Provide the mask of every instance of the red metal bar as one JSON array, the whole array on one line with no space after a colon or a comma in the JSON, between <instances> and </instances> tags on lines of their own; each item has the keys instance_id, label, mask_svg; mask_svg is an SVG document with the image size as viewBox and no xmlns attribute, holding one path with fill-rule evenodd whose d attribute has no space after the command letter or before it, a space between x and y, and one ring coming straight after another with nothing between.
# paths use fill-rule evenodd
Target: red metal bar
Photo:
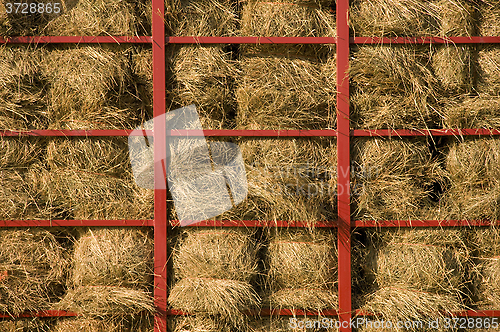
<instances>
[{"instance_id":1,"label":"red metal bar","mask_svg":"<svg viewBox=\"0 0 500 332\"><path fill-rule=\"evenodd\" d=\"M167 44L240 44L336 44L336 37L225 37L191 36L170 36L165 39Z\"/></svg>"},{"instance_id":2,"label":"red metal bar","mask_svg":"<svg viewBox=\"0 0 500 332\"><path fill-rule=\"evenodd\" d=\"M154 235L154 294L156 310L154 332L167 332L167 258L167 227L168 223L167 218L167 201L166 178L163 167L166 159L166 125L164 116L166 109L166 93L165 88L166 84L165 47L164 0L152 0L152 6L153 16L152 20L153 54L153 116L159 121L154 121L154 154L155 158L154 171L155 194L154 203L154 216L155 220Z\"/></svg>"},{"instance_id":3,"label":"red metal bar","mask_svg":"<svg viewBox=\"0 0 500 332\"><path fill-rule=\"evenodd\" d=\"M337 316L338 314L337 310L324 310L319 312L317 311L308 311L297 309L274 309L264 308L264 309L253 311L248 311L244 313L250 316L319 316L317 315L326 316ZM188 315L190 314L179 310L169 309L171 310L167 310L167 315L172 316L179 316Z\"/></svg>"},{"instance_id":4,"label":"red metal bar","mask_svg":"<svg viewBox=\"0 0 500 332\"><path fill-rule=\"evenodd\" d=\"M349 116L350 112L349 99L349 76L348 78L350 47L348 18L349 10L349 0L336 0L337 18L337 115L337 143L338 197L338 276L339 318L341 325L340 332L351 332L350 324L344 325L352 320L351 308L351 248L350 193L350 123Z\"/></svg>"},{"instance_id":5,"label":"red metal bar","mask_svg":"<svg viewBox=\"0 0 500 332\"><path fill-rule=\"evenodd\" d=\"M463 136L467 136L484 135L482 136L500 135L500 130L494 129L429 129L415 130L399 129L395 130L391 129L381 129L377 130L351 130L351 136L361 137L366 136L374 137L395 136Z\"/></svg>"},{"instance_id":6,"label":"red metal bar","mask_svg":"<svg viewBox=\"0 0 500 332\"><path fill-rule=\"evenodd\" d=\"M236 136L243 137L321 137L333 137L337 136L337 130L172 130L170 135L178 137L181 136L191 137L195 136L220 137Z\"/></svg>"},{"instance_id":7,"label":"red metal bar","mask_svg":"<svg viewBox=\"0 0 500 332\"><path fill-rule=\"evenodd\" d=\"M491 43L500 43L500 37L489 37L476 36L472 37L444 37L446 38L438 37L351 37L349 41L353 44L468 44Z\"/></svg>"},{"instance_id":8,"label":"red metal bar","mask_svg":"<svg viewBox=\"0 0 500 332\"><path fill-rule=\"evenodd\" d=\"M23 37L0 37L0 44L46 44L50 43L55 44L77 44L96 43L100 44L107 43L114 43L119 44L123 43L128 44L132 43L141 44L148 44L152 43L152 38L149 36L27 36Z\"/></svg>"},{"instance_id":9,"label":"red metal bar","mask_svg":"<svg viewBox=\"0 0 500 332\"><path fill-rule=\"evenodd\" d=\"M307 227L312 224L304 221L270 221L248 220L205 220L190 224L186 227L250 227ZM319 221L314 224L315 227L332 228L337 227L337 221ZM171 226L176 227L180 226L180 221L176 220L171 220L170 223Z\"/></svg>"},{"instance_id":10,"label":"red metal bar","mask_svg":"<svg viewBox=\"0 0 500 332\"><path fill-rule=\"evenodd\" d=\"M440 312L443 316L466 317L500 317L500 310L464 310L464 311L448 313L444 312ZM372 313L361 310L356 310L356 316L374 316L374 314Z\"/></svg>"},{"instance_id":11,"label":"red metal bar","mask_svg":"<svg viewBox=\"0 0 500 332\"><path fill-rule=\"evenodd\" d=\"M351 224L352 227L460 227L483 226L487 226L496 225L500 222L493 222L485 220L411 220L407 221L401 220L389 221L352 221Z\"/></svg>"},{"instance_id":12,"label":"red metal bar","mask_svg":"<svg viewBox=\"0 0 500 332\"><path fill-rule=\"evenodd\" d=\"M91 227L98 226L112 227L116 226L125 227L154 227L154 220L0 220L0 227L70 227L87 226Z\"/></svg>"},{"instance_id":13,"label":"red metal bar","mask_svg":"<svg viewBox=\"0 0 500 332\"><path fill-rule=\"evenodd\" d=\"M141 136L145 135L149 136L153 136L153 130L146 130L139 132L132 130L122 130L40 130L20 131L0 130L0 136L31 136L54 137L79 137L102 136Z\"/></svg>"}]
</instances>

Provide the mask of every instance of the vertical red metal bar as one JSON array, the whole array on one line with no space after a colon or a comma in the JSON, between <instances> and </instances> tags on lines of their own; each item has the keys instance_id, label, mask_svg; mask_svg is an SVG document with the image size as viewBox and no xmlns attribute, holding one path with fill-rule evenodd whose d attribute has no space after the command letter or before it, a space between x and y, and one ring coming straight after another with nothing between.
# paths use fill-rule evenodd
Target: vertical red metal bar
<instances>
[{"instance_id":1,"label":"vertical red metal bar","mask_svg":"<svg viewBox=\"0 0 500 332\"><path fill-rule=\"evenodd\" d=\"M165 97L165 45L164 4L163 0L152 0L152 27L153 73L153 114L155 119L154 124L154 144L155 164L154 168L155 178L154 220L154 294L157 313L155 317L155 332L167 332L167 327L167 222L167 211L166 202L167 194L166 190L164 164L166 157L166 127L164 114L166 106Z\"/></svg>"},{"instance_id":2,"label":"vertical red metal bar","mask_svg":"<svg viewBox=\"0 0 500 332\"><path fill-rule=\"evenodd\" d=\"M336 46L337 56L337 132L338 130L337 141L338 159L337 163L338 177L338 215L339 219L338 232L338 255L339 319L341 323L341 327L340 331L351 331L350 322L352 317L351 309L351 232L350 223L351 219L350 212L350 134L349 111L349 79L348 75L349 63L349 31L348 20L349 0L337 0L336 4L337 14L337 44Z\"/></svg>"}]
</instances>

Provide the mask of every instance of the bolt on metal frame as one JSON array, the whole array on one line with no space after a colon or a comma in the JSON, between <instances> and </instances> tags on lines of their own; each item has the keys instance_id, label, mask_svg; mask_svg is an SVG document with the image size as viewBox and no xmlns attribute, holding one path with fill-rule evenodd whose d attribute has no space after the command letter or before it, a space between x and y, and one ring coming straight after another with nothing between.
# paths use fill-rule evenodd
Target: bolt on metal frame
<instances>
[{"instance_id":1,"label":"bolt on metal frame","mask_svg":"<svg viewBox=\"0 0 500 332\"><path fill-rule=\"evenodd\" d=\"M344 171L338 173L338 220L317 222L317 227L338 228L338 275L339 301L338 310L327 310L321 313L326 316L336 316L342 322L349 322L354 315L366 315L360 310L353 310L351 288L351 230L357 227L443 227L486 226L493 224L488 221L440 220L414 221L357 221L351 219L350 204L350 137L393 137L438 136L463 136L500 135L500 130L473 129L371 130L351 130L349 116L349 78L348 74L350 45L355 44L479 44L488 43L500 44L500 37L404 37L390 38L368 37L349 37L349 0L336 0L337 37L217 37L165 36L164 13L164 4L162 0L152 0L152 36L127 37L123 36L41 36L0 38L0 44L101 44L106 43L151 45L153 52L153 114L155 118L166 112L165 89L165 46L169 44L336 44L337 62L337 130L204 130L202 135L216 137L238 136L255 137L337 137L337 168ZM167 220L167 192L165 184L165 164L155 163L155 174L154 220L0 220L0 227L100 226L154 227L154 294L157 312L155 319L155 332L165 332L168 316L180 314L177 310L168 310L167 299L167 227L179 225L178 220ZM133 130L32 130L28 131L0 131L0 136L86 137L93 136L128 136ZM298 221L283 221L271 222L252 220L239 221L203 221L192 226L265 227L304 227L305 223ZM181 136L187 134L182 131L167 133L164 122L155 122L153 130L145 133L154 137L156 160L166 159L166 135ZM264 309L258 313L264 315L316 315L317 313L300 310L286 310ZM23 314L19 317L52 317L75 316L75 313L60 311L45 311ZM500 316L500 310L469 311L453 313L457 316L486 317ZM352 331L348 325L340 328L342 332ZM0 317L7 318L11 316L1 313Z\"/></svg>"}]
</instances>

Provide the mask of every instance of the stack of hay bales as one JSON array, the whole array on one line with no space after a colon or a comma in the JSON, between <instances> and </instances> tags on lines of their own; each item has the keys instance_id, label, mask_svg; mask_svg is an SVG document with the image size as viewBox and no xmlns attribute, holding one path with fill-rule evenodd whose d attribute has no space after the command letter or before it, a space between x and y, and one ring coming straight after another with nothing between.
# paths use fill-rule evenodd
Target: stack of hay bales
<instances>
[{"instance_id":1,"label":"stack of hay bales","mask_svg":"<svg viewBox=\"0 0 500 332\"><path fill-rule=\"evenodd\" d=\"M67 259L66 251L58 242L53 234L44 229L39 228L35 229L0 229L0 311L15 315L28 311L36 311L47 310L58 298L64 290L64 284L66 279Z\"/></svg>"},{"instance_id":2,"label":"stack of hay bales","mask_svg":"<svg viewBox=\"0 0 500 332\"><path fill-rule=\"evenodd\" d=\"M464 282L463 278L464 266L468 259L468 252L463 241L461 230L425 229L410 229L406 230L393 230L379 234L372 244L371 254L367 255L365 263L371 275L375 288L371 294L367 295L363 309L375 314L380 314L384 321L391 321L392 323L421 320L464 309L460 295Z\"/></svg>"},{"instance_id":3,"label":"stack of hay bales","mask_svg":"<svg viewBox=\"0 0 500 332\"><path fill-rule=\"evenodd\" d=\"M456 138L450 145L446 157L446 169L450 183L450 187L445 193L446 212L449 219L466 219L470 220L487 219L494 221L500 219L500 208L499 204L500 190L500 184L499 180L500 176L500 140L490 137L488 138L470 138L458 140Z\"/></svg>"},{"instance_id":4,"label":"stack of hay bales","mask_svg":"<svg viewBox=\"0 0 500 332\"><path fill-rule=\"evenodd\" d=\"M271 308L301 309L319 311L326 309L334 309L338 307L336 289L337 263L335 239L330 230L314 229L284 229L276 228L271 231L267 252L267 263L269 268L268 277L268 284L270 292L268 298Z\"/></svg>"},{"instance_id":5,"label":"stack of hay bales","mask_svg":"<svg viewBox=\"0 0 500 332\"><path fill-rule=\"evenodd\" d=\"M189 328L214 324L222 324L228 327L245 326L246 318L244 311L259 307L260 299L252 285L257 273L256 253L258 248L251 232L245 229L225 229L193 229L185 231L182 238L176 246L173 258L174 279L175 283L170 293L168 300L172 308L196 315L197 321L188 322Z\"/></svg>"},{"instance_id":6,"label":"stack of hay bales","mask_svg":"<svg viewBox=\"0 0 500 332\"><path fill-rule=\"evenodd\" d=\"M134 182L130 169L126 138L93 138L54 138L48 142L46 158L47 166L41 166L36 169L32 178L33 185L41 195L45 205L67 218L82 219L148 219L152 217L153 211L153 190L139 188Z\"/></svg>"},{"instance_id":7,"label":"stack of hay bales","mask_svg":"<svg viewBox=\"0 0 500 332\"><path fill-rule=\"evenodd\" d=\"M336 77L336 61L334 51L331 47L324 46L296 45L292 46L282 45L242 46L242 55L240 59L241 74L238 80L236 95L238 104L237 127L243 129L320 129L333 128L335 123ZM304 37L332 37L336 35L334 18L327 9L329 4L317 3L313 1L284 3L280 2L269 2L247 1L243 6L241 34L247 36Z\"/></svg>"},{"instance_id":8,"label":"stack of hay bales","mask_svg":"<svg viewBox=\"0 0 500 332\"><path fill-rule=\"evenodd\" d=\"M298 138L241 138L239 144L246 167L248 190L248 195L245 200L230 211L222 215L221 219L277 221L284 220L308 222L312 224L317 221L334 220L336 216L336 195L337 191L336 174L336 143L333 139L323 138L308 139Z\"/></svg>"},{"instance_id":9,"label":"stack of hay bales","mask_svg":"<svg viewBox=\"0 0 500 332\"><path fill-rule=\"evenodd\" d=\"M495 227L489 228L477 228L472 231L469 239L475 258L473 262L472 286L474 298L479 309L488 310L497 310L500 306L500 288L498 284L498 279L500 276L500 231Z\"/></svg>"},{"instance_id":10,"label":"stack of hay bales","mask_svg":"<svg viewBox=\"0 0 500 332\"><path fill-rule=\"evenodd\" d=\"M50 123L49 129L126 129L133 128L141 122L136 113L138 104L137 99L127 92L131 76L130 65L128 58L133 49L113 45L109 46L87 46L56 48L51 50L43 60L41 65L44 77L49 84L48 97L48 112Z\"/></svg>"},{"instance_id":11,"label":"stack of hay bales","mask_svg":"<svg viewBox=\"0 0 500 332\"><path fill-rule=\"evenodd\" d=\"M147 232L134 228L99 228L95 227L82 232L75 244L73 256L70 288L56 308L76 312L86 317L112 317L137 314L143 312L153 313L154 309L152 291L152 263L153 246Z\"/></svg>"},{"instance_id":12,"label":"stack of hay bales","mask_svg":"<svg viewBox=\"0 0 500 332\"><path fill-rule=\"evenodd\" d=\"M226 129L234 126L232 122L235 105L233 88L234 77L237 73L231 50L221 45L182 45L169 48L169 60L167 67L169 72L167 85L169 93L167 97L171 104L169 108L173 109L193 104L195 104L199 112L202 125L204 129ZM189 36L235 36L237 29L237 11L236 2L228 0L173 0L167 3L167 16L169 20L172 35Z\"/></svg>"},{"instance_id":13,"label":"stack of hay bales","mask_svg":"<svg viewBox=\"0 0 500 332\"><path fill-rule=\"evenodd\" d=\"M355 140L352 150L352 157L355 167L352 175L354 202L356 207L354 215L356 219L367 220L400 220L433 219L434 210L437 204L431 199L433 185L442 182L444 174L438 163L434 159L425 138L412 139L400 138L391 139L375 138L360 138Z\"/></svg>"},{"instance_id":14,"label":"stack of hay bales","mask_svg":"<svg viewBox=\"0 0 500 332\"><path fill-rule=\"evenodd\" d=\"M46 84L39 65L43 58L46 57L46 51L29 46L22 46L0 45L0 130L12 130L41 129L45 127L47 122L46 105Z\"/></svg>"}]
</instances>

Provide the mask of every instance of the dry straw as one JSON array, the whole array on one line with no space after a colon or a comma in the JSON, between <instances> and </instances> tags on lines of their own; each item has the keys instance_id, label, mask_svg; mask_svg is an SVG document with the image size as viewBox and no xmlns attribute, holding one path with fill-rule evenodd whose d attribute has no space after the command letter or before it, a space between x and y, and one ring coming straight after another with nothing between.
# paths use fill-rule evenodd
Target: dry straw
<instances>
[{"instance_id":1,"label":"dry straw","mask_svg":"<svg viewBox=\"0 0 500 332\"><path fill-rule=\"evenodd\" d=\"M1 277L0 288L0 311L15 315L27 311L34 311L47 310L61 293L66 276L67 262L66 253L53 234L43 229L1 229L0 234L0 273Z\"/></svg>"},{"instance_id":2,"label":"dry straw","mask_svg":"<svg viewBox=\"0 0 500 332\"><path fill-rule=\"evenodd\" d=\"M72 266L72 272L70 285L72 288L67 293L62 301L56 307L92 316L97 316L127 314L134 314L143 311L154 312L153 299L149 289L152 279L152 267L150 263L152 261L153 247L152 242L148 237L147 233L139 229L111 228L91 228L82 234L75 244Z\"/></svg>"},{"instance_id":3,"label":"dry straw","mask_svg":"<svg viewBox=\"0 0 500 332\"><path fill-rule=\"evenodd\" d=\"M414 46L361 46L354 54L350 69L350 76L354 84L354 91L350 102L353 108L352 120L355 127L369 129L382 129L386 128L401 129L425 128L432 125L437 115L434 106L437 95L437 80L428 65L429 61L429 52L424 47Z\"/></svg>"},{"instance_id":4,"label":"dry straw","mask_svg":"<svg viewBox=\"0 0 500 332\"><path fill-rule=\"evenodd\" d=\"M242 72L238 82L236 93L238 104L237 124L238 128L247 129L329 129L335 127L336 81L336 61L334 56L324 63L316 58L305 58L298 56L291 56L276 54L261 54L248 54L240 60L240 64Z\"/></svg>"},{"instance_id":5,"label":"dry straw","mask_svg":"<svg viewBox=\"0 0 500 332\"><path fill-rule=\"evenodd\" d=\"M20 168L25 167L39 160L44 148L43 144L38 138L18 137L8 137L2 136L0 139L0 168L4 169L7 168Z\"/></svg>"},{"instance_id":6,"label":"dry straw","mask_svg":"<svg viewBox=\"0 0 500 332\"><path fill-rule=\"evenodd\" d=\"M260 138L262 139L242 139L239 144L246 166L248 193L246 200L227 213L222 215L223 219L276 221L281 220L306 221L311 222L335 219L336 175L336 142L330 139L300 139L290 138L275 140L277 139Z\"/></svg>"},{"instance_id":7,"label":"dry straw","mask_svg":"<svg viewBox=\"0 0 500 332\"><path fill-rule=\"evenodd\" d=\"M337 268L336 249L333 236L330 232L317 229L308 229L304 230L294 229L283 229L275 232L271 236L267 252L267 262L269 269L267 282L270 290L269 300L271 307L318 310L337 308L337 297L335 289Z\"/></svg>"},{"instance_id":8,"label":"dry straw","mask_svg":"<svg viewBox=\"0 0 500 332\"><path fill-rule=\"evenodd\" d=\"M195 1L183 0L168 0L166 3L166 23L173 35L180 36L236 36L238 20L236 2L225 0L199 0Z\"/></svg>"},{"instance_id":9,"label":"dry straw","mask_svg":"<svg viewBox=\"0 0 500 332\"><path fill-rule=\"evenodd\" d=\"M398 138L393 139L367 138L355 140L352 150L352 156L355 167L352 174L354 202L356 207L355 212L355 217L364 220L404 220L429 219L436 205L431 199L431 192L432 184L442 182L443 172L433 157L425 139L415 139L411 140Z\"/></svg>"},{"instance_id":10,"label":"dry straw","mask_svg":"<svg viewBox=\"0 0 500 332\"><path fill-rule=\"evenodd\" d=\"M46 56L46 52L42 49L37 49L30 46L22 46L0 45L0 129L6 130L41 129L45 126L47 121L46 106L46 92L45 87L46 83L43 78L39 66L42 59Z\"/></svg>"},{"instance_id":11,"label":"dry straw","mask_svg":"<svg viewBox=\"0 0 500 332\"><path fill-rule=\"evenodd\" d=\"M460 230L425 229L394 230L380 235L371 245L372 254L366 256L366 265L376 284L375 290L366 297L363 309L379 314L386 320L392 322L414 320L418 320L464 309L461 298L461 292L464 281L463 277L465 265L468 261L469 255Z\"/></svg>"},{"instance_id":12,"label":"dry straw","mask_svg":"<svg viewBox=\"0 0 500 332\"><path fill-rule=\"evenodd\" d=\"M255 308L260 304L260 299L250 283L257 274L256 249L252 233L245 230L213 230L192 230L184 232L184 239L179 242L174 253L174 270L176 282L169 295L169 302L172 307L186 312L204 315L216 315L233 324L241 324L246 320L243 311Z\"/></svg>"},{"instance_id":13,"label":"dry straw","mask_svg":"<svg viewBox=\"0 0 500 332\"><path fill-rule=\"evenodd\" d=\"M44 14L37 13L33 14L29 13L29 8L22 6L17 8L14 3L8 0L2 0L0 3L2 9L0 13L0 36L24 36L43 35L41 32L44 26L52 19L53 19L59 15L52 12L53 13L42 13ZM54 2L46 0L42 0L37 2L38 3L48 4L49 2L52 6ZM12 12L7 14L7 5L9 2L12 6ZM28 14L25 13L28 8ZM16 7L18 12L16 14Z\"/></svg>"},{"instance_id":14,"label":"dry straw","mask_svg":"<svg viewBox=\"0 0 500 332\"><path fill-rule=\"evenodd\" d=\"M480 16L479 19L479 35L484 36L500 36L500 27L498 23L500 19L500 8L498 0L483 0L480 2L479 11Z\"/></svg>"},{"instance_id":15,"label":"dry straw","mask_svg":"<svg viewBox=\"0 0 500 332\"><path fill-rule=\"evenodd\" d=\"M199 113L203 129L219 129L233 126L230 114L235 107L234 94L232 90L234 78L238 72L231 58L231 54L227 52L220 46L214 45L210 46L190 45L177 47L172 50L171 68L172 76L170 80L171 89L169 93L169 99L174 103L174 107L180 107L195 104Z\"/></svg>"},{"instance_id":16,"label":"dry straw","mask_svg":"<svg viewBox=\"0 0 500 332\"><path fill-rule=\"evenodd\" d=\"M498 166L500 162L500 141L494 138L471 138L462 140L455 140L451 143L446 156L446 169L450 183L450 187L445 196L448 218L453 219L481 219L498 220L500 215L500 210L498 204L498 198L500 194L500 184L498 180L500 175L500 169Z\"/></svg>"},{"instance_id":17,"label":"dry straw","mask_svg":"<svg viewBox=\"0 0 500 332\"><path fill-rule=\"evenodd\" d=\"M0 321L0 330L3 332L52 332L52 327L49 321L36 318L22 318L20 319L11 319Z\"/></svg>"},{"instance_id":18,"label":"dry straw","mask_svg":"<svg viewBox=\"0 0 500 332\"><path fill-rule=\"evenodd\" d=\"M443 111L444 116L443 127L446 128L500 128L500 118L498 115L500 111L500 97L469 97L465 96L460 98L449 100Z\"/></svg>"},{"instance_id":19,"label":"dry straw","mask_svg":"<svg viewBox=\"0 0 500 332\"><path fill-rule=\"evenodd\" d=\"M128 54L131 50L116 46L103 47L87 46L53 49L42 62L43 74L50 85L48 93L49 103L49 117L51 122L50 129L112 129L133 128L139 121L136 111L138 107L136 98L127 93L127 87L130 77Z\"/></svg>"},{"instance_id":20,"label":"dry straw","mask_svg":"<svg viewBox=\"0 0 500 332\"><path fill-rule=\"evenodd\" d=\"M150 316L143 317L139 316L134 319L134 318L127 316L125 317L119 317L112 319L96 319L85 317L58 319L50 331L51 332L64 332L71 331L94 332L106 332L110 331L119 332L126 332L130 331L141 332L153 332L154 328L152 326Z\"/></svg>"},{"instance_id":21,"label":"dry straw","mask_svg":"<svg viewBox=\"0 0 500 332\"><path fill-rule=\"evenodd\" d=\"M351 24L357 36L423 36L440 35L455 36L472 33L474 21L473 18L473 8L467 0L426 0L422 1L410 0L356 0L351 5Z\"/></svg>"},{"instance_id":22,"label":"dry straw","mask_svg":"<svg viewBox=\"0 0 500 332\"><path fill-rule=\"evenodd\" d=\"M308 318L302 317L292 317L296 318L295 325L290 319L291 317L284 318L274 317L269 318L261 318L252 322L251 324L254 332L330 332L335 332L339 330L335 326L336 321L332 318L318 317L312 317ZM323 319L327 319L328 320L323 322ZM328 327L324 326L328 323ZM299 323L302 327L299 327Z\"/></svg>"},{"instance_id":23,"label":"dry straw","mask_svg":"<svg viewBox=\"0 0 500 332\"><path fill-rule=\"evenodd\" d=\"M432 53L432 68L445 93L454 94L466 93L472 91L473 87L473 80L472 51L470 46L464 45L452 45L450 46L438 46Z\"/></svg>"},{"instance_id":24,"label":"dry straw","mask_svg":"<svg viewBox=\"0 0 500 332\"><path fill-rule=\"evenodd\" d=\"M170 331L177 332L230 332L234 331L233 327L229 324L223 320L211 317L205 316L185 316L173 318L169 320Z\"/></svg>"},{"instance_id":25,"label":"dry straw","mask_svg":"<svg viewBox=\"0 0 500 332\"><path fill-rule=\"evenodd\" d=\"M60 2L62 14L56 15L42 30L43 34L48 35L76 36L85 35L91 36L98 35L136 35L138 31L137 26L137 18L134 9L134 3L126 1L106 0L93 1L87 0L67 0Z\"/></svg>"},{"instance_id":26,"label":"dry straw","mask_svg":"<svg viewBox=\"0 0 500 332\"><path fill-rule=\"evenodd\" d=\"M135 93L138 97L140 101L140 105L137 106L141 111L141 118L150 118L153 113L152 107L153 103L153 77L152 54L152 48L140 48L133 51L132 56L132 64L133 82L135 89Z\"/></svg>"},{"instance_id":27,"label":"dry straw","mask_svg":"<svg viewBox=\"0 0 500 332\"><path fill-rule=\"evenodd\" d=\"M498 96L500 93L500 48L493 46L484 46L478 53L478 74L477 91L479 95L490 96Z\"/></svg>"}]
</instances>

